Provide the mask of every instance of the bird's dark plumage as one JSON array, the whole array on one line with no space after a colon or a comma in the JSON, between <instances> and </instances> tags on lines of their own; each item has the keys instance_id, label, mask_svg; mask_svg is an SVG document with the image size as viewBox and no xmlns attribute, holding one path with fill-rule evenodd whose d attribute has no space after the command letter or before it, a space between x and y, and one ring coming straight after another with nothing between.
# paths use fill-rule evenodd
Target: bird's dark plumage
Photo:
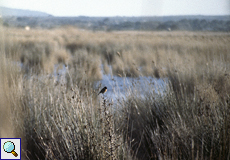
<instances>
[{"instance_id":1,"label":"bird's dark plumage","mask_svg":"<svg viewBox=\"0 0 230 160\"><path fill-rule=\"evenodd\" d=\"M98 94L98 96L101 92L103 94L107 91L107 87L104 87Z\"/></svg>"}]
</instances>

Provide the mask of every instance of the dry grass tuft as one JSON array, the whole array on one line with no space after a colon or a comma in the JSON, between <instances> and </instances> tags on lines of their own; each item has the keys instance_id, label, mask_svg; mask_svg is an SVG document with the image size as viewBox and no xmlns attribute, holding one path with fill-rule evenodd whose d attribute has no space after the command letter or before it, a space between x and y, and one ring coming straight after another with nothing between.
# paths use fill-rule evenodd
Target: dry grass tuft
<instances>
[{"instance_id":1,"label":"dry grass tuft","mask_svg":"<svg viewBox=\"0 0 230 160\"><path fill-rule=\"evenodd\" d=\"M203 101L197 91L193 96L180 91L186 91L185 86L180 86L179 94L170 84L167 95L160 97L156 97L156 95L145 95L144 99L138 96L130 97L130 99L125 102L123 110L126 120L123 127L128 129L126 130L127 137L126 141L130 142L131 153L140 159L226 159L230 156L229 147L230 149L228 127L230 125L229 106L230 106L228 93L224 97L228 97L228 101L222 101L215 99L212 101ZM213 98L211 96L217 96L210 87L205 89L206 98Z\"/></svg>"}]
</instances>

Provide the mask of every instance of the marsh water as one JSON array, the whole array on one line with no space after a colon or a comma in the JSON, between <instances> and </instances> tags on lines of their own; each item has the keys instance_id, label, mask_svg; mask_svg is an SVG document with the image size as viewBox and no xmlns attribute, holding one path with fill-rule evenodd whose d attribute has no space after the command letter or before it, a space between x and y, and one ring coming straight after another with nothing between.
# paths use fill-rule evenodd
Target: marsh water
<instances>
[{"instance_id":1,"label":"marsh water","mask_svg":"<svg viewBox=\"0 0 230 160\"><path fill-rule=\"evenodd\" d=\"M159 78L159 79L152 77L138 76L140 77L122 77L110 75L103 75L101 80L96 82L95 81L94 87L97 88L101 88L101 89L106 86L108 88L107 91L103 96L107 97L106 98L115 100L118 99L125 99L130 95L136 95L143 96L143 97L147 94L153 94L151 93L158 94L163 94L165 89L167 85L167 78L163 79ZM54 76L55 77L57 81L65 81L65 74L66 74L68 70L64 65L61 67L56 65L54 69L53 77Z\"/></svg>"}]
</instances>

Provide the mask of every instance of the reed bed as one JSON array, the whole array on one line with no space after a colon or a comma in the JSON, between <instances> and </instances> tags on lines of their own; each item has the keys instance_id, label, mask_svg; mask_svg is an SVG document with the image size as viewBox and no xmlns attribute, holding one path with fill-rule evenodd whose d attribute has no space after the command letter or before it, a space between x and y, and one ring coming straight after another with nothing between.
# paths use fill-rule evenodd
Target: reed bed
<instances>
[{"instance_id":1,"label":"reed bed","mask_svg":"<svg viewBox=\"0 0 230 160\"><path fill-rule=\"evenodd\" d=\"M15 137L22 137L22 154L25 159L192 159L230 159L230 60L229 33L192 32L94 32L81 30L71 27L48 30L34 29L30 31L12 28L4 28L1 44L1 73L0 80L4 90L0 90L1 106L1 129L0 136L5 137L9 135ZM99 88L94 88L94 82L101 79L105 73L127 77L148 76L153 76L166 79L167 84L161 94L157 94L152 84L143 88L134 88L139 85L133 84L133 91L128 90L127 99L119 99L114 103L103 95L97 96ZM64 82L56 80L52 73L55 64L64 64L67 68ZM16 62L24 63L20 68ZM4 122L4 116L11 117Z\"/></svg>"},{"instance_id":2,"label":"reed bed","mask_svg":"<svg viewBox=\"0 0 230 160\"><path fill-rule=\"evenodd\" d=\"M87 75L94 80L101 79L103 73L110 74L134 77L143 76L167 77L167 68L175 68L175 70L185 72L189 69L194 68L207 68L207 65L211 65L220 61L223 63L229 62L229 41L230 43L229 33L213 32L137 32L131 31L109 32L96 32L84 30L80 30L72 27L64 27L66 28L46 29L34 29L27 31L23 29L9 28L4 29L5 35L5 51L7 56L14 57L15 61L22 63L27 70L33 68L35 72L41 72L52 73L54 64L65 64L75 69L83 66ZM180 67L185 63L184 67Z\"/></svg>"}]
</instances>

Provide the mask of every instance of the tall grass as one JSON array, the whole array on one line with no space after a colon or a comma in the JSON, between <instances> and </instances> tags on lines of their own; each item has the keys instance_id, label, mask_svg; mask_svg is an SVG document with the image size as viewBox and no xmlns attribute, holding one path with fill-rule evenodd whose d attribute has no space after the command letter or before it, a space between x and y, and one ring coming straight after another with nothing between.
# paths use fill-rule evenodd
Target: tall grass
<instances>
[{"instance_id":1,"label":"tall grass","mask_svg":"<svg viewBox=\"0 0 230 160\"><path fill-rule=\"evenodd\" d=\"M159 32L112 32L108 33L100 32L81 31L71 27L63 29L25 31L20 29L8 29L3 33L6 35L1 47L1 71L0 84L4 89L0 91L1 105L1 137L11 136L22 137L24 157L28 159L193 159L230 159L230 82L230 56L229 33ZM145 76L166 77L167 84L161 94L156 94L154 86L150 84L144 88L136 88L134 83L127 99L118 99L115 104L103 96L97 96L99 88L94 88L94 82L102 78L103 72L123 76ZM46 73L52 73L54 64L63 64L67 66L67 75L62 75L65 81L56 81L55 77ZM2 121L4 117L9 115L13 116L7 121ZM21 68L16 62L24 63Z\"/></svg>"},{"instance_id":2,"label":"tall grass","mask_svg":"<svg viewBox=\"0 0 230 160\"><path fill-rule=\"evenodd\" d=\"M26 93L23 97L24 101L21 102L24 110L24 121L27 145L28 150L26 154L29 159L87 159L116 159L120 156L124 158L127 157L124 146L122 143L122 135L115 134L114 124L116 119L113 115L111 108L105 99L101 104L98 102L92 103L92 94L88 94L86 90L84 92L80 92L77 86L66 92L65 85L62 84L54 86L54 83L47 80L44 82L40 82L36 80L32 80L31 82L25 82L28 86ZM102 101L102 99L98 99L98 101Z\"/></svg>"},{"instance_id":3,"label":"tall grass","mask_svg":"<svg viewBox=\"0 0 230 160\"><path fill-rule=\"evenodd\" d=\"M229 33L195 32L129 32L125 31L117 32L99 32L85 31L70 27L49 30L33 29L29 31L18 29L9 28L5 29L6 40L5 41L5 51L7 56L13 56L16 61L23 63L26 69L33 68L34 72L41 72L52 73L54 64L68 64L73 68L86 67L85 71L88 77L94 80L102 78L100 70L102 65L105 73L117 75L136 77L141 75L145 76L166 77L167 72L166 67L174 68L177 70L186 71L191 68L197 67L202 68L207 68L206 64L213 65L207 61L214 62L214 58L218 64L219 59L223 59L223 63L229 62L229 57L227 53L229 52ZM185 61L187 65L182 68ZM111 72L107 66L111 67Z\"/></svg>"},{"instance_id":4,"label":"tall grass","mask_svg":"<svg viewBox=\"0 0 230 160\"><path fill-rule=\"evenodd\" d=\"M14 135L17 137L21 137L24 145L22 152L24 157L28 159L130 159L129 150L123 142L123 136L120 129L115 127L119 121L119 117L115 117L118 113L111 106L111 102L107 101L103 96L96 99L95 98L96 93L89 93L86 89L79 89L77 85L72 85L72 89L67 89L67 84L59 83L55 83L54 79L49 77L42 77L33 76L27 77L19 76L10 87L11 89L6 94L6 98L9 104L9 109L8 118L11 114L10 124L13 124L9 131L22 133ZM9 134L5 135L5 137L12 136ZM3 124L1 128L6 129ZM87 87L82 85L81 88L85 88Z\"/></svg>"},{"instance_id":5,"label":"tall grass","mask_svg":"<svg viewBox=\"0 0 230 160\"><path fill-rule=\"evenodd\" d=\"M213 90L210 83L205 86L208 88L196 88L193 83L189 83L190 87L194 85L193 93L188 93L187 89L188 85L187 81L181 83L178 78L174 77L173 81L169 80L169 86L164 96L145 95L144 99L138 96L131 97L126 103L123 111L127 117L127 120L124 126L125 129L128 125L127 136L127 140L133 140L133 142L129 145L136 154L138 158L143 159L230 159L230 136L229 132L230 120L230 116L229 90L228 90L220 95ZM226 85L219 82L219 86ZM200 93L202 90L203 94Z\"/></svg>"}]
</instances>

